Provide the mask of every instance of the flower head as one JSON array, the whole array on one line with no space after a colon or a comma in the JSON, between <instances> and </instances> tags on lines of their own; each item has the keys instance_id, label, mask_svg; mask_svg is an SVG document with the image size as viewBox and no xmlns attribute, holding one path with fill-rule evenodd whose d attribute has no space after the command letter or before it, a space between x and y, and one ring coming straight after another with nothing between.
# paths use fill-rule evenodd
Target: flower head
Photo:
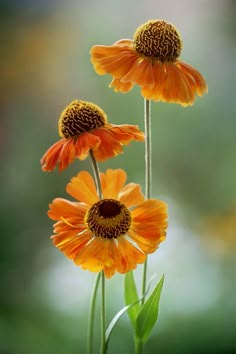
<instances>
[{"instance_id":1,"label":"flower head","mask_svg":"<svg viewBox=\"0 0 236 354\"><path fill-rule=\"evenodd\" d=\"M60 171L66 168L75 158L84 159L88 156L90 150L93 151L95 159L99 161L103 161L119 154L123 151L121 146L129 144L132 140L137 141L144 141L144 135L137 126L129 125L115 125L107 123L107 117L104 111L98 106L90 102L78 100L74 100L67 106L60 116L58 126L59 134L62 138L49 148L43 156L41 162L43 171L52 171L56 168L57 162Z\"/></svg>"},{"instance_id":2,"label":"flower head","mask_svg":"<svg viewBox=\"0 0 236 354\"><path fill-rule=\"evenodd\" d=\"M135 83L141 87L141 93L143 97L149 100L178 103L184 106L193 104L196 95L202 96L207 90L207 86L205 80L199 72L191 66L179 59L182 47L182 41L178 32L173 25L162 20L151 20L140 26L135 32L133 40L127 39L122 39L116 42L111 46L96 45L91 48L91 60L94 66L95 71L100 75L109 74L113 77L110 87L113 87L116 92L119 91L125 93L131 90Z\"/></svg>"},{"instance_id":3,"label":"flower head","mask_svg":"<svg viewBox=\"0 0 236 354\"><path fill-rule=\"evenodd\" d=\"M101 180L103 199L99 199L93 178L88 172L82 170L67 186L67 192L78 201L74 202L59 198L54 199L48 212L50 218L57 221L54 225L54 234L52 238L54 245L62 251L68 258L73 259L76 265L93 272L103 271L109 279L115 272L124 273L136 268L137 264L145 262L146 255L154 252L166 237L167 219L167 206L165 202L153 199L145 200L139 185L132 183L126 184L126 172L120 169L114 170L109 170L101 174Z\"/></svg>"}]
</instances>

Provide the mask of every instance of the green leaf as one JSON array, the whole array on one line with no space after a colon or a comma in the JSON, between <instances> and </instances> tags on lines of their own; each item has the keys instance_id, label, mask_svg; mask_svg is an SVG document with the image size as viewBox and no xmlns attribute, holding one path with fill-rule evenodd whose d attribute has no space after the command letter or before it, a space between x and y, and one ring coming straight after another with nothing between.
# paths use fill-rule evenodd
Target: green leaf
<instances>
[{"instance_id":1,"label":"green leaf","mask_svg":"<svg viewBox=\"0 0 236 354\"><path fill-rule=\"evenodd\" d=\"M136 327L136 319L141 307L141 306L138 300L139 300L135 283L133 274L132 270L125 275L124 289L124 293L125 303L127 305L133 304L133 306L128 309L128 314L131 322L134 328ZM133 303L137 302L136 303L136 304Z\"/></svg>"},{"instance_id":2,"label":"green leaf","mask_svg":"<svg viewBox=\"0 0 236 354\"><path fill-rule=\"evenodd\" d=\"M154 289L152 293L148 299L143 305L140 310L136 319L136 336L144 342L147 340L158 318L158 314L160 297L164 281L164 273L163 275L158 283Z\"/></svg>"}]
</instances>

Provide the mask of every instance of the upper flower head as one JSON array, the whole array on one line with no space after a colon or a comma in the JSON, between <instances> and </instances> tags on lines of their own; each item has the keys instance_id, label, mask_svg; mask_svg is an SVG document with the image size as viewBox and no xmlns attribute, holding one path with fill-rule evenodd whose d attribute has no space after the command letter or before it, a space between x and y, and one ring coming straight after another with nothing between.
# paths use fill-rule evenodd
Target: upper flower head
<instances>
[{"instance_id":1,"label":"upper flower head","mask_svg":"<svg viewBox=\"0 0 236 354\"><path fill-rule=\"evenodd\" d=\"M62 138L49 148L41 159L42 169L45 171L53 171L58 163L60 171L64 169L76 158L83 160L88 156L90 150L92 150L95 158L99 161L103 161L109 158L117 155L122 152L122 145L128 145L132 140L139 141L144 141L144 136L137 126L129 125L115 125L107 123L107 117L104 111L99 107L91 102L74 100L67 106L60 116L58 126L59 134Z\"/></svg>"},{"instance_id":2,"label":"upper flower head","mask_svg":"<svg viewBox=\"0 0 236 354\"><path fill-rule=\"evenodd\" d=\"M91 60L97 73L101 75L108 73L112 75L113 79L110 85L115 91L119 91L125 93L131 90L135 83L141 87L141 94L147 99L151 100L178 103L184 106L193 104L196 94L200 96L207 92L207 86L205 81L201 74L191 66L178 59L182 48L182 41L178 32L173 25L162 20L151 20L140 26L135 32L133 40L123 39L116 42L111 46L101 46L97 45L91 48Z\"/></svg>"},{"instance_id":3,"label":"upper flower head","mask_svg":"<svg viewBox=\"0 0 236 354\"><path fill-rule=\"evenodd\" d=\"M67 186L67 192L78 201L72 202L58 197L50 204L49 217L57 221L54 225L55 235L51 236L54 244L58 248L69 258L74 260L75 264L94 272L104 271L106 277L111 277L115 272L126 273L135 268L137 264L145 262L146 254L154 252L166 237L167 219L167 205L162 201L153 199L145 200L139 185L132 183L126 184L126 171L119 170L107 170L106 173L101 173L101 179L103 199L99 199L93 178L88 172L82 170Z\"/></svg>"}]
</instances>

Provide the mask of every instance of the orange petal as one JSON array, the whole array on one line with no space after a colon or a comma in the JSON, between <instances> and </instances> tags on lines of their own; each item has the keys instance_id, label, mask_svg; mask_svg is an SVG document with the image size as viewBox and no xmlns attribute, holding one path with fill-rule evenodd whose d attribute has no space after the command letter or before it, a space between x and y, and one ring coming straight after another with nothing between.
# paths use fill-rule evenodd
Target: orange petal
<instances>
[{"instance_id":1,"label":"orange petal","mask_svg":"<svg viewBox=\"0 0 236 354\"><path fill-rule=\"evenodd\" d=\"M137 57L137 55L130 44L130 42L127 46L127 40L122 40L119 44L115 44L111 46L93 46L90 52L91 54L91 61L93 64L96 72L101 75L108 73L115 77L115 78L119 78L126 74L129 71Z\"/></svg>"},{"instance_id":2,"label":"orange petal","mask_svg":"<svg viewBox=\"0 0 236 354\"><path fill-rule=\"evenodd\" d=\"M144 86L153 87L155 83L154 78L154 74L152 61L148 60L150 59L145 59L141 61L140 62L140 58L138 63L137 61L132 67L130 71L120 79L122 83L123 82L130 82L135 83L141 86Z\"/></svg>"},{"instance_id":3,"label":"orange petal","mask_svg":"<svg viewBox=\"0 0 236 354\"><path fill-rule=\"evenodd\" d=\"M93 179L91 175L86 171L82 171L77 174L77 176L72 178L70 182L69 184L68 182L66 189L68 193L76 199L85 203L90 206L97 202L98 201L98 197L95 184Z\"/></svg>"},{"instance_id":4,"label":"orange petal","mask_svg":"<svg viewBox=\"0 0 236 354\"><path fill-rule=\"evenodd\" d=\"M130 91L133 88L134 84L135 83L127 82L121 82L120 79L113 78L113 79L109 85L110 89L111 88L113 87L115 92L119 92L126 93Z\"/></svg>"},{"instance_id":5,"label":"orange petal","mask_svg":"<svg viewBox=\"0 0 236 354\"><path fill-rule=\"evenodd\" d=\"M112 269L115 271L114 266L114 257L113 252L114 240L105 239L99 238L94 238L91 242L84 247L75 257L74 261L76 265L80 265L83 269L87 269L93 272L98 272L105 268L104 267ZM110 272L113 274L115 272Z\"/></svg>"},{"instance_id":6,"label":"orange petal","mask_svg":"<svg viewBox=\"0 0 236 354\"><path fill-rule=\"evenodd\" d=\"M104 161L119 154L123 151L122 147L119 141L113 135L112 131L111 131L104 127L102 127L93 131L93 134L97 137L98 137L100 141L100 145L93 147L94 158L95 157L97 161Z\"/></svg>"},{"instance_id":7,"label":"orange petal","mask_svg":"<svg viewBox=\"0 0 236 354\"><path fill-rule=\"evenodd\" d=\"M132 221L132 223L139 223L141 227L142 226L148 230L149 229L147 228L152 226L157 227L161 224L165 224L167 219L167 204L164 202L159 200L149 199L150 200L146 200L141 204L135 208L131 211ZM147 225L146 223L148 223L148 227Z\"/></svg>"},{"instance_id":8,"label":"orange petal","mask_svg":"<svg viewBox=\"0 0 236 354\"><path fill-rule=\"evenodd\" d=\"M138 205L143 202L144 202L144 196L141 191L141 186L137 184L133 183L130 183L123 187L118 196L119 200L128 208Z\"/></svg>"},{"instance_id":9,"label":"orange petal","mask_svg":"<svg viewBox=\"0 0 236 354\"><path fill-rule=\"evenodd\" d=\"M73 260L80 251L82 249L86 246L91 239L92 236L90 232L86 232L80 235L70 236L69 235L63 239L62 240L62 235L54 236L53 239L53 244L69 258Z\"/></svg>"},{"instance_id":10,"label":"orange petal","mask_svg":"<svg viewBox=\"0 0 236 354\"><path fill-rule=\"evenodd\" d=\"M114 139L118 140L121 144L125 145L129 144L132 140L137 141L143 141L145 140L144 133L140 130L138 126L130 125L129 124L119 125L107 124L106 127L112 134Z\"/></svg>"},{"instance_id":11,"label":"orange petal","mask_svg":"<svg viewBox=\"0 0 236 354\"><path fill-rule=\"evenodd\" d=\"M80 159L81 160L83 160L88 156L90 149L98 147L101 142L100 138L91 133L85 132L78 137L76 143L75 142L75 147L76 157Z\"/></svg>"},{"instance_id":12,"label":"orange petal","mask_svg":"<svg viewBox=\"0 0 236 354\"><path fill-rule=\"evenodd\" d=\"M67 139L66 143L63 146L60 152L58 160L59 166L58 165L59 171L61 171L68 167L68 165L74 161L75 157L75 151L74 140L70 138L71 139Z\"/></svg>"},{"instance_id":13,"label":"orange petal","mask_svg":"<svg viewBox=\"0 0 236 354\"><path fill-rule=\"evenodd\" d=\"M49 148L43 156L40 161L40 162L42 165L42 170L45 171L49 172L53 171L56 167L57 162L62 148L64 144L65 144L67 140L65 139L61 139L58 141Z\"/></svg>"},{"instance_id":14,"label":"orange petal","mask_svg":"<svg viewBox=\"0 0 236 354\"><path fill-rule=\"evenodd\" d=\"M176 64L178 68L179 68L184 72L189 75L193 78L195 82L196 92L199 96L201 96L205 93L207 93L208 89L206 82L202 75L194 68L190 65L184 62L179 60Z\"/></svg>"},{"instance_id":15,"label":"orange petal","mask_svg":"<svg viewBox=\"0 0 236 354\"><path fill-rule=\"evenodd\" d=\"M101 181L103 198L105 199L106 198L117 199L120 192L126 181L127 177L126 173L124 170L120 169L112 170L113 169L108 169L105 173L101 173Z\"/></svg>"},{"instance_id":16,"label":"orange petal","mask_svg":"<svg viewBox=\"0 0 236 354\"><path fill-rule=\"evenodd\" d=\"M137 264L144 263L146 259L146 255L142 252L136 248L136 247L123 237L119 237L117 240L118 244L117 246L116 259L116 265L117 271L123 274L128 272L136 268Z\"/></svg>"},{"instance_id":17,"label":"orange petal","mask_svg":"<svg viewBox=\"0 0 236 354\"><path fill-rule=\"evenodd\" d=\"M49 204L50 211L49 209L48 214L48 216L53 220L61 220L61 216L62 216L66 219L70 217L75 217L78 219L78 223L80 223L83 219L87 210L87 206L82 204L83 203L72 202L62 198L55 198L51 204Z\"/></svg>"},{"instance_id":18,"label":"orange petal","mask_svg":"<svg viewBox=\"0 0 236 354\"><path fill-rule=\"evenodd\" d=\"M153 68L154 84L153 86L149 86L143 85L142 88L141 92L142 96L149 100L153 99L157 101L160 100L164 85L166 77L166 72L165 67L161 62L157 61L156 60L153 64Z\"/></svg>"},{"instance_id":19,"label":"orange petal","mask_svg":"<svg viewBox=\"0 0 236 354\"><path fill-rule=\"evenodd\" d=\"M131 229L128 233L129 236L138 246L145 254L149 254L154 252L158 247L158 246L162 239L163 241L162 237L160 237L158 239L152 240L154 239L149 239L141 236L136 232Z\"/></svg>"}]
</instances>

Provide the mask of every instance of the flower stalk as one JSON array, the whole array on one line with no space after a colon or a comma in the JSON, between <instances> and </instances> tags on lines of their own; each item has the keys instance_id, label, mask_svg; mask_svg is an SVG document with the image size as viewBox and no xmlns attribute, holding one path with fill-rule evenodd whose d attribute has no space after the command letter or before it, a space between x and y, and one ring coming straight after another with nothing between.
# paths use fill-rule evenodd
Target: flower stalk
<instances>
[{"instance_id":1,"label":"flower stalk","mask_svg":"<svg viewBox=\"0 0 236 354\"><path fill-rule=\"evenodd\" d=\"M105 335L106 331L106 318L105 297L105 279L104 272L100 272L95 284L95 289L93 295L92 303L93 309L91 306L91 318L90 325L91 327L89 332L93 334L94 321L96 296L97 294L97 289L100 278L100 274L101 276L101 349L100 353L105 354L106 352L107 345L106 344L106 339ZM90 150L90 156L92 164L94 175L94 177L96 185L99 198L100 199L102 199L102 190L99 169L97 162L95 158L92 150ZM90 345L89 349L92 346ZM91 354L91 352L88 353Z\"/></svg>"},{"instance_id":2,"label":"flower stalk","mask_svg":"<svg viewBox=\"0 0 236 354\"><path fill-rule=\"evenodd\" d=\"M144 116L145 138L146 136L145 145L145 195L146 199L150 199L151 197L152 175L152 155L151 134L151 105L149 100L145 99L144 100ZM142 304L144 303L145 299L146 286L147 270L147 260L146 260L143 267L142 286Z\"/></svg>"}]
</instances>

